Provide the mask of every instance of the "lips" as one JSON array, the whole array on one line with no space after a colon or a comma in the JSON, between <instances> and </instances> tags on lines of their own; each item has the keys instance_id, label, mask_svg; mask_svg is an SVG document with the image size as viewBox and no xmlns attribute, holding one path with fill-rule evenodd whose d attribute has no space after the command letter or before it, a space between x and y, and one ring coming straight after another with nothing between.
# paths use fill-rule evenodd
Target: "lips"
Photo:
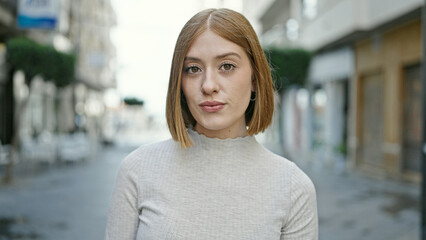
<instances>
[{"instance_id":1,"label":"lips","mask_svg":"<svg viewBox=\"0 0 426 240\"><path fill-rule=\"evenodd\" d=\"M225 103L220 102L216 101L206 101L200 104L199 105L203 111L210 113L218 112L219 111L224 108L225 104Z\"/></svg>"}]
</instances>

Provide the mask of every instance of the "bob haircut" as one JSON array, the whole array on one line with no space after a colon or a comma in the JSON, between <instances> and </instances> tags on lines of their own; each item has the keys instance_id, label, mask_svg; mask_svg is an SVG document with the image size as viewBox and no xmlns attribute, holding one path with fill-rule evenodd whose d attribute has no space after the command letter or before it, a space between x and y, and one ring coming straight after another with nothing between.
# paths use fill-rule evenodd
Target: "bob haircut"
<instances>
[{"instance_id":1,"label":"bob haircut","mask_svg":"<svg viewBox=\"0 0 426 240\"><path fill-rule=\"evenodd\" d=\"M245 51L251 63L252 73L252 80L256 95L255 101L251 101L245 113L247 132L250 136L264 131L271 124L274 107L274 93L271 74L269 66L256 34L249 22L243 15L235 11L221 8L223 9L207 9L196 14L185 24L178 37L176 44L172 61L166 104L166 116L169 129L173 139L179 142L182 148L192 147L192 143L186 129L195 126L196 122L189 110L181 87L184 59L190 47L196 38L204 32L210 30L221 37L238 45Z\"/></svg>"}]
</instances>

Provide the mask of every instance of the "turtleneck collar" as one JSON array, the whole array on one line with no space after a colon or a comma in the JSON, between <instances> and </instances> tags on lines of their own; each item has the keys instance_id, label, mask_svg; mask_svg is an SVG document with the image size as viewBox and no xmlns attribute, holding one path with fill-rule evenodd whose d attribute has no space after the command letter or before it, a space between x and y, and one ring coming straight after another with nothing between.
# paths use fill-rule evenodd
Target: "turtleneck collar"
<instances>
[{"instance_id":1,"label":"turtleneck collar","mask_svg":"<svg viewBox=\"0 0 426 240\"><path fill-rule=\"evenodd\" d=\"M259 145L254 136L249 135L242 137L222 139L216 138L211 138L199 133L194 130L189 128L188 131L190 137L193 142L195 148L200 147L205 150L211 150L224 152L228 152L234 149L237 151L246 150L250 149L257 145Z\"/></svg>"}]
</instances>

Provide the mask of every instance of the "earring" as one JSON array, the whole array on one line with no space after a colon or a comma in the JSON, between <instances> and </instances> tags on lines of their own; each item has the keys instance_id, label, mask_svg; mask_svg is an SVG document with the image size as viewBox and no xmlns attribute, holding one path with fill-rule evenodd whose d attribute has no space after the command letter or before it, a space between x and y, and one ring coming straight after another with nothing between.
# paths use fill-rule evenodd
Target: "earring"
<instances>
[{"instance_id":1,"label":"earring","mask_svg":"<svg viewBox=\"0 0 426 240\"><path fill-rule=\"evenodd\" d=\"M256 100L256 92L252 91L254 92L251 92L251 96L250 101L252 101L252 102Z\"/></svg>"}]
</instances>

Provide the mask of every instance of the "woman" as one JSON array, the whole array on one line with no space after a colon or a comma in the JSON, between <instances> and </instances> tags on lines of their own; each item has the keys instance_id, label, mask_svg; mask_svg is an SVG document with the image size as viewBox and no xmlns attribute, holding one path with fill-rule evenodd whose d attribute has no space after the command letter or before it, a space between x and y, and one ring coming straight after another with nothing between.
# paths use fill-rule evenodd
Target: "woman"
<instances>
[{"instance_id":1,"label":"woman","mask_svg":"<svg viewBox=\"0 0 426 240\"><path fill-rule=\"evenodd\" d=\"M309 178L291 162L270 152L261 146L252 135L264 131L271 122L273 111L273 90L270 70L255 33L248 21L239 13L226 9L207 9L193 16L182 29L175 46L168 91L166 112L168 125L173 139L137 149L126 158L121 165L112 199L106 234L106 239L174 239L178 240L205 239L269 239L317 239L317 214L315 189Z\"/></svg>"}]
</instances>

